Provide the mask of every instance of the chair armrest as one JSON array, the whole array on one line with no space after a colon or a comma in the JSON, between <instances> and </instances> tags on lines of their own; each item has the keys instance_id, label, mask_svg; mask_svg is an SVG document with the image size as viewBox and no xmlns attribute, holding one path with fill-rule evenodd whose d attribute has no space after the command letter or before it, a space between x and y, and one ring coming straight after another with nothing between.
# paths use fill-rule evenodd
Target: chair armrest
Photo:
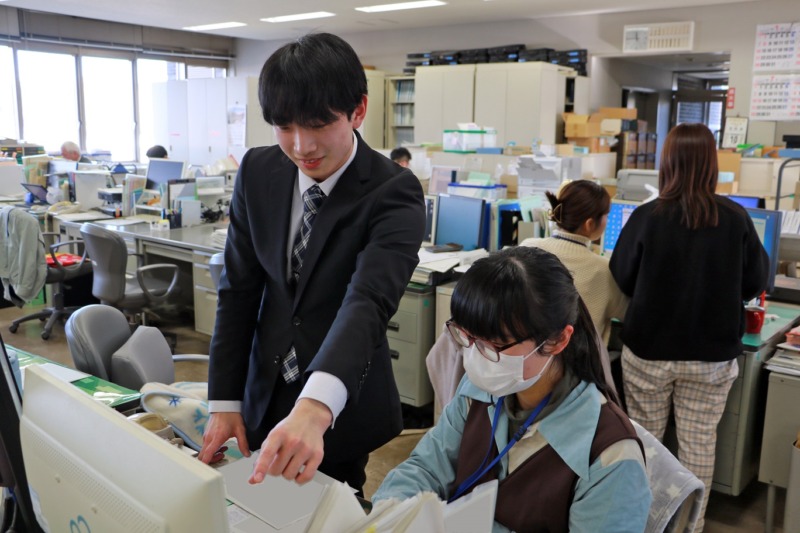
<instances>
[{"instance_id":1,"label":"chair armrest","mask_svg":"<svg viewBox=\"0 0 800 533\"><path fill-rule=\"evenodd\" d=\"M66 267L60 264L55 254L57 249L63 246L77 244L83 244L83 240L72 240L68 241L58 242L49 246L49 253L53 260L54 264L51 268L55 268L60 270L71 271L80 270L83 266L87 258L87 250L85 246L81 259L77 264Z\"/></svg>"},{"instance_id":2,"label":"chair armrest","mask_svg":"<svg viewBox=\"0 0 800 533\"><path fill-rule=\"evenodd\" d=\"M173 292L177 285L179 273L179 269L177 265L169 264L155 264L137 268L136 272L137 280L147 299L156 302L165 301L168 296ZM162 292L148 289L145 280L144 274L149 271L156 271L159 270L171 270L173 274L172 279L167 289Z\"/></svg>"},{"instance_id":3,"label":"chair armrest","mask_svg":"<svg viewBox=\"0 0 800 533\"><path fill-rule=\"evenodd\" d=\"M144 256L145 255L141 253L129 252L128 255L131 256L135 256L137 259L137 268L143 267Z\"/></svg>"}]
</instances>

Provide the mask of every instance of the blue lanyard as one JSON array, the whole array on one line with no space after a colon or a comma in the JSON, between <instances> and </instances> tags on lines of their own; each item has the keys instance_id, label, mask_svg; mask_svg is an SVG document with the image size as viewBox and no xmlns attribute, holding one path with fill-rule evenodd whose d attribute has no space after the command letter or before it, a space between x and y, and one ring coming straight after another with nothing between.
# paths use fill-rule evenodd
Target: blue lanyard
<instances>
[{"instance_id":1,"label":"blue lanyard","mask_svg":"<svg viewBox=\"0 0 800 533\"><path fill-rule=\"evenodd\" d=\"M540 402L504 448L492 462L484 468L486 462L494 444L494 436L505 396L501 396L498 400L495 406L495 411L493 419L488 450L481 464L472 475L462 482L454 494L448 500L449 503L459 498L465 491L471 487L492 468L496 465L499 460L508 452L513 445L520 440L536 417L547 404L551 396L551 392Z\"/></svg>"}]
</instances>

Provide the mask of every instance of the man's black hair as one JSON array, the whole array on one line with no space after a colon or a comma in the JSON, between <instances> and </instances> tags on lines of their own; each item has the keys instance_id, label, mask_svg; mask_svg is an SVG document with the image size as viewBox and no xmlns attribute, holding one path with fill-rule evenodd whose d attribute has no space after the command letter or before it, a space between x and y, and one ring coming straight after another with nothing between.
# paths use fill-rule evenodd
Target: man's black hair
<instances>
[{"instance_id":1,"label":"man's black hair","mask_svg":"<svg viewBox=\"0 0 800 533\"><path fill-rule=\"evenodd\" d=\"M406 161L410 161L412 159L410 151L404 147L399 147L392 150L390 154L390 159L393 161L397 161L405 159Z\"/></svg>"},{"instance_id":2,"label":"man's black hair","mask_svg":"<svg viewBox=\"0 0 800 533\"><path fill-rule=\"evenodd\" d=\"M166 149L160 145L155 145L147 150L146 155L149 158L166 158L168 154Z\"/></svg>"},{"instance_id":3,"label":"man's black hair","mask_svg":"<svg viewBox=\"0 0 800 533\"><path fill-rule=\"evenodd\" d=\"M302 127L317 127L334 122L339 114L344 114L349 119L367 91L366 76L359 58L351 46L340 37L327 33L314 33L306 35L291 43L285 45L272 54L263 65L259 80L259 99L264 119L270 124L279 126L293 123Z\"/></svg>"}]
</instances>

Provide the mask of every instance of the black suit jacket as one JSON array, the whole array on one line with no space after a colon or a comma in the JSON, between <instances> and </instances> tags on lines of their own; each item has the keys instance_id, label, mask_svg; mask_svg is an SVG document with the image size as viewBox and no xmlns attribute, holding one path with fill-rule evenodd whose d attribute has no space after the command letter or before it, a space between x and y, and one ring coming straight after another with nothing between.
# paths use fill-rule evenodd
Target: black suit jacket
<instances>
[{"instance_id":1,"label":"black suit jacket","mask_svg":"<svg viewBox=\"0 0 800 533\"><path fill-rule=\"evenodd\" d=\"M277 146L250 149L243 158L234 188L225 254L225 267L220 282L216 324L210 350L209 391L210 400L241 400L243 417L249 433L259 427L263 435L290 412L309 373L318 370L332 374L344 382L349 398L334 427L325 433L325 459L336 463L359 459L397 435L402 428L399 398L392 371L386 335L387 320L394 314L415 266L425 226L425 214L422 189L416 176L369 148L359 136L357 153L316 216L296 288L287 282L287 253L291 207L298 169ZM293 344L296 350L302 379L292 385L284 385L280 370L280 362ZM249 443L257 448L261 441Z\"/></svg>"}]
</instances>

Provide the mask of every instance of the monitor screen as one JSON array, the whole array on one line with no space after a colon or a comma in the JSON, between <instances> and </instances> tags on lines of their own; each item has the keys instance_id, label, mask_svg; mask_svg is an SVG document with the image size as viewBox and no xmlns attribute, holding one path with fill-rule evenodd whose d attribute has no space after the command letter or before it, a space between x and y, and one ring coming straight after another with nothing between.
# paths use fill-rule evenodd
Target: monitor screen
<instances>
[{"instance_id":1,"label":"monitor screen","mask_svg":"<svg viewBox=\"0 0 800 533\"><path fill-rule=\"evenodd\" d=\"M174 446L68 383L62 381L34 364L25 371L25 397L19 429L25 468L31 493L37 496L37 508L50 531L213 531L225 532L229 530L223 477L219 472Z\"/></svg>"},{"instance_id":2,"label":"monitor screen","mask_svg":"<svg viewBox=\"0 0 800 533\"><path fill-rule=\"evenodd\" d=\"M779 211L774 211L752 208L746 208L769 258L769 272L767 288L767 293L771 294L775 285L775 277L778 265L778 259L780 243L780 236L782 220L782 213Z\"/></svg>"},{"instance_id":3,"label":"monitor screen","mask_svg":"<svg viewBox=\"0 0 800 533\"><path fill-rule=\"evenodd\" d=\"M638 202L612 199L607 221L607 225L601 240L601 255L610 256L613 251L623 227L627 222L631 214L640 203Z\"/></svg>"},{"instance_id":4,"label":"monitor screen","mask_svg":"<svg viewBox=\"0 0 800 533\"><path fill-rule=\"evenodd\" d=\"M436 219L438 200L438 196L434 195L425 195L426 221L425 232L423 238L423 244L433 244L435 241L436 223Z\"/></svg>"},{"instance_id":5,"label":"monitor screen","mask_svg":"<svg viewBox=\"0 0 800 533\"><path fill-rule=\"evenodd\" d=\"M19 426L21 413L21 401L19 377L12 370L8 351L0 337L0 486L8 489L13 492L19 518L16 531L34 531L35 520L23 463L23 458L20 440ZM6 510L13 512L12 508Z\"/></svg>"},{"instance_id":6,"label":"monitor screen","mask_svg":"<svg viewBox=\"0 0 800 533\"><path fill-rule=\"evenodd\" d=\"M182 161L163 159L150 159L147 169L147 189L157 189L161 184L165 184L171 180L179 180L183 178L185 163Z\"/></svg>"},{"instance_id":7,"label":"monitor screen","mask_svg":"<svg viewBox=\"0 0 800 533\"><path fill-rule=\"evenodd\" d=\"M746 208L758 208L763 209L766 207L765 203L765 199L762 197L740 196L736 195L728 195L727 197L731 200Z\"/></svg>"},{"instance_id":8,"label":"monitor screen","mask_svg":"<svg viewBox=\"0 0 800 533\"><path fill-rule=\"evenodd\" d=\"M444 194L440 194L437 208L435 244L458 243L466 251L482 247L484 226L485 203L484 199Z\"/></svg>"}]
</instances>

